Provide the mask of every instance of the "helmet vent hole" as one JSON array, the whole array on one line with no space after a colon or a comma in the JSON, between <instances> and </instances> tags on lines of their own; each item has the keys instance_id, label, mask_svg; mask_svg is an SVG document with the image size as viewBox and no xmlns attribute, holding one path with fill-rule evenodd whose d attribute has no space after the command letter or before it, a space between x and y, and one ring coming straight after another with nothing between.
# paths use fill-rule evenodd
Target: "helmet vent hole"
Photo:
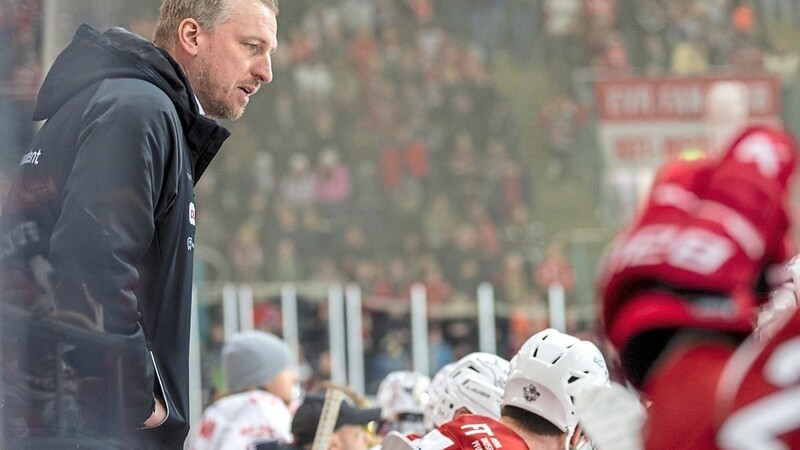
<instances>
[{"instance_id":1,"label":"helmet vent hole","mask_svg":"<svg viewBox=\"0 0 800 450\"><path fill-rule=\"evenodd\" d=\"M554 364L558 361L559 361L562 356L563 355L559 355L559 356L555 358L552 362L552 364Z\"/></svg>"},{"instance_id":2,"label":"helmet vent hole","mask_svg":"<svg viewBox=\"0 0 800 450\"><path fill-rule=\"evenodd\" d=\"M567 383L569 384L579 380L579 378L575 376L571 376L568 380Z\"/></svg>"}]
</instances>

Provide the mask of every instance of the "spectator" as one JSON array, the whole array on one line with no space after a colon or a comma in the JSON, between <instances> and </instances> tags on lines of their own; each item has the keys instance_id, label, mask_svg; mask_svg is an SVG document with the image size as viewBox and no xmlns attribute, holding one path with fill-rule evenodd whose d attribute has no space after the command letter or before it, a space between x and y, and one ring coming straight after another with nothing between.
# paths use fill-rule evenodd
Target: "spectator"
<instances>
[{"instance_id":1,"label":"spectator","mask_svg":"<svg viewBox=\"0 0 800 450\"><path fill-rule=\"evenodd\" d=\"M260 280L264 274L264 248L261 240L260 231L254 223L250 222L246 222L239 229L230 242L228 249L228 255L233 264L236 281L253 281Z\"/></svg>"},{"instance_id":2,"label":"spectator","mask_svg":"<svg viewBox=\"0 0 800 450\"><path fill-rule=\"evenodd\" d=\"M368 259L369 255L369 243L363 228L355 223L350 223L344 227L341 250L337 252L342 269L349 279L354 278L360 264Z\"/></svg>"},{"instance_id":3,"label":"spectator","mask_svg":"<svg viewBox=\"0 0 800 450\"><path fill-rule=\"evenodd\" d=\"M274 252L270 252L275 256L268 260L268 266L266 275L268 279L276 281L289 282L302 280L305 274L302 262L298 257L294 241L289 238L283 238L278 241Z\"/></svg>"},{"instance_id":4,"label":"spectator","mask_svg":"<svg viewBox=\"0 0 800 450\"><path fill-rule=\"evenodd\" d=\"M411 364L411 355L407 352L410 345L408 333L405 329L397 328L393 328L383 334L383 336L379 342L379 351L372 359L371 370L369 370L369 376L371 381L376 384L390 373L397 371L402 371L408 369ZM377 385L370 387L372 391L376 391Z\"/></svg>"},{"instance_id":5,"label":"spectator","mask_svg":"<svg viewBox=\"0 0 800 450\"><path fill-rule=\"evenodd\" d=\"M479 254L484 262L489 264L501 255L501 246L498 228L487 210L486 204L482 201L477 199L470 202L467 213L467 220L475 229L477 236L477 246Z\"/></svg>"},{"instance_id":6,"label":"spectator","mask_svg":"<svg viewBox=\"0 0 800 450\"><path fill-rule=\"evenodd\" d=\"M302 153L297 153L291 156L289 171L280 181L279 186L279 191L283 200L289 205L298 209L312 205L315 201L316 189L316 183L314 175L310 168L310 164L308 156Z\"/></svg>"},{"instance_id":7,"label":"spectator","mask_svg":"<svg viewBox=\"0 0 800 450\"><path fill-rule=\"evenodd\" d=\"M546 41L548 46L545 57L551 62L562 61L568 67L579 65L580 57L580 45L577 37L581 14L581 0L544 0L543 4L544 28L547 34Z\"/></svg>"},{"instance_id":8,"label":"spectator","mask_svg":"<svg viewBox=\"0 0 800 450\"><path fill-rule=\"evenodd\" d=\"M503 264L494 279L495 284L498 288L498 298L512 305L527 306L532 295L530 284L523 258L521 254L517 252L511 252L504 255Z\"/></svg>"},{"instance_id":9,"label":"spectator","mask_svg":"<svg viewBox=\"0 0 800 450\"><path fill-rule=\"evenodd\" d=\"M767 71L776 75L782 80L784 86L792 86L797 82L800 69L800 52L797 48L793 48L786 38L777 37L774 41L769 49L767 49L764 58L764 67Z\"/></svg>"},{"instance_id":10,"label":"spectator","mask_svg":"<svg viewBox=\"0 0 800 450\"><path fill-rule=\"evenodd\" d=\"M426 291L427 298L427 302L432 305L439 304L444 304L448 302L453 292L453 287L444 277L441 267L436 259L430 258L423 265L422 274L421 278Z\"/></svg>"},{"instance_id":11,"label":"spectator","mask_svg":"<svg viewBox=\"0 0 800 450\"><path fill-rule=\"evenodd\" d=\"M255 154L252 175L253 185L252 189L254 193L261 193L271 195L275 190L277 186L277 177L274 170L274 159L271 153L267 151L260 151Z\"/></svg>"},{"instance_id":12,"label":"spectator","mask_svg":"<svg viewBox=\"0 0 800 450\"><path fill-rule=\"evenodd\" d=\"M539 123L543 126L546 133L547 142L550 158L547 173L550 179L561 182L569 179L574 173L574 158L581 125L584 121L586 111L569 97L562 95L549 101L542 106L539 115Z\"/></svg>"},{"instance_id":13,"label":"spectator","mask_svg":"<svg viewBox=\"0 0 800 450\"><path fill-rule=\"evenodd\" d=\"M422 221L423 237L425 246L438 254L445 246L453 229L457 222L457 218L452 210L449 198L444 193L437 193L426 208L423 209L422 216Z\"/></svg>"},{"instance_id":14,"label":"spectator","mask_svg":"<svg viewBox=\"0 0 800 450\"><path fill-rule=\"evenodd\" d=\"M430 369L432 373L436 373L442 368L455 360L455 355L451 344L446 340L440 325L429 329L428 336L428 340L430 347L429 355L430 361Z\"/></svg>"},{"instance_id":15,"label":"spectator","mask_svg":"<svg viewBox=\"0 0 800 450\"><path fill-rule=\"evenodd\" d=\"M536 268L536 280L541 289L546 292L550 285L557 284L562 286L565 291L571 291L575 283L573 270L569 262L562 252L562 243L555 241L549 244L545 258Z\"/></svg>"},{"instance_id":16,"label":"spectator","mask_svg":"<svg viewBox=\"0 0 800 450\"><path fill-rule=\"evenodd\" d=\"M334 148L329 147L322 150L319 157L319 162L316 174L316 201L330 214L337 212L346 214L346 211L342 209L343 205L348 201L351 195L351 175L348 167L340 161L339 154Z\"/></svg>"},{"instance_id":17,"label":"spectator","mask_svg":"<svg viewBox=\"0 0 800 450\"><path fill-rule=\"evenodd\" d=\"M216 401L205 410L201 419L197 438L192 446L192 450L223 450L235 448L247 448L262 441L271 440L291 441L291 424L292 416L287 406L294 399L298 378L290 349L281 339L269 333L258 331L245 331L237 334L227 340L222 349L222 364L230 394Z\"/></svg>"},{"instance_id":18,"label":"spectator","mask_svg":"<svg viewBox=\"0 0 800 450\"><path fill-rule=\"evenodd\" d=\"M519 205L512 210L509 222L502 230L502 239L504 248L513 249L522 253L525 264L534 264L539 262L544 258L545 248L544 240L545 238L545 233L541 224L534 218L530 216L530 210L524 205Z\"/></svg>"}]
</instances>

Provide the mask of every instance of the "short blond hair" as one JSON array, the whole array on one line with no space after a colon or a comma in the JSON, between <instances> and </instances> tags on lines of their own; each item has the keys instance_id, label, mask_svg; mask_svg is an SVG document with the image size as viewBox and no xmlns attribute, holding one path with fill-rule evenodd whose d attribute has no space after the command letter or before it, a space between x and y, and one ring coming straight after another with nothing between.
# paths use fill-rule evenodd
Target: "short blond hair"
<instances>
[{"instance_id":1,"label":"short blond hair","mask_svg":"<svg viewBox=\"0 0 800 450\"><path fill-rule=\"evenodd\" d=\"M179 24L186 18L193 18L202 26L212 32L217 26L231 19L231 0L163 0L160 9L159 18L155 29L153 42L160 47L167 47L175 41ZM260 0L277 16L279 12L278 0Z\"/></svg>"}]
</instances>

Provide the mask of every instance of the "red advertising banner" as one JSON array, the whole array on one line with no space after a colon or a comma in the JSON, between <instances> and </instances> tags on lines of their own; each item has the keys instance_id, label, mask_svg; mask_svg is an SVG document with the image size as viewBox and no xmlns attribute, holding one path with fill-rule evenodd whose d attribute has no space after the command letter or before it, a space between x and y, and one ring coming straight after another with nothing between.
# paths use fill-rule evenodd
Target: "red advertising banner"
<instances>
[{"instance_id":1,"label":"red advertising banner","mask_svg":"<svg viewBox=\"0 0 800 450\"><path fill-rule=\"evenodd\" d=\"M749 105L749 121L756 123L781 123L781 86L778 78L770 75L743 75L734 77L681 77L631 78L597 81L596 86L599 139L608 167L655 167L668 158L686 149L708 149L711 130L708 120L707 101L709 91L715 83L723 81L736 81L746 85Z\"/></svg>"}]
</instances>

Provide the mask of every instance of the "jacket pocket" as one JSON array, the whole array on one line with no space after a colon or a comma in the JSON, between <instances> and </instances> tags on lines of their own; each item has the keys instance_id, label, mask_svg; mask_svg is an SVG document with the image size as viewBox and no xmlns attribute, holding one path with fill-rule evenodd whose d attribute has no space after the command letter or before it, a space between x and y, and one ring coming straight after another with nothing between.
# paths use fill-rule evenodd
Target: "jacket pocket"
<instances>
[{"instance_id":1,"label":"jacket pocket","mask_svg":"<svg viewBox=\"0 0 800 450\"><path fill-rule=\"evenodd\" d=\"M167 422L170 417L171 407L170 402L167 397L165 387L159 367L152 351L148 351L153 364L155 376L154 397L159 401L161 401L166 410L166 414L163 420L162 420L156 425L145 427L139 427L143 430L147 430L157 428Z\"/></svg>"}]
</instances>

